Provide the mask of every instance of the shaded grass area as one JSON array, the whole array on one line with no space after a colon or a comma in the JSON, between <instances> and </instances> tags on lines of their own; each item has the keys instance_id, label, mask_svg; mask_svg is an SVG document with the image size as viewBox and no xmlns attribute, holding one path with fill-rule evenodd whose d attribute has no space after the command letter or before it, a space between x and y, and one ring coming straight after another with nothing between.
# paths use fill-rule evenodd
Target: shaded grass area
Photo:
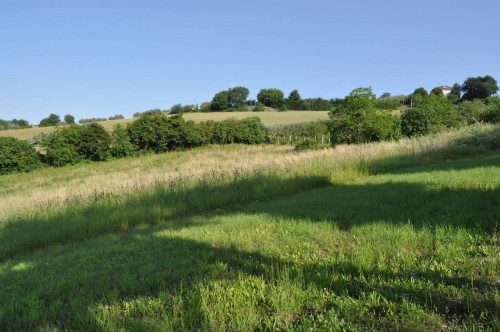
<instances>
[{"instance_id":1,"label":"shaded grass area","mask_svg":"<svg viewBox=\"0 0 500 332\"><path fill-rule=\"evenodd\" d=\"M109 218L115 210L117 221L128 216L132 222L148 211L170 202L177 210L158 214L157 226L144 225L113 234L85 239L100 232L77 237L83 241L50 241L37 247L47 247L24 255L12 256L36 248L24 247L5 255L0 267L0 293L0 326L3 330L34 329L114 330L126 328L134 330L305 330L377 330L430 331L466 329L500 329L500 301L500 238L498 228L500 217L500 154L492 152L463 159L394 170L386 173L307 190L307 184L325 186L325 178L302 179L305 186L292 187L301 192L272 200L262 200L294 191L286 187L296 179L265 178L253 188L243 178L232 188L222 184L219 191L203 192L203 202L208 194L215 196L254 193L252 197L238 197L221 205L214 199L213 205L200 206L194 191L186 190L190 196L170 196L163 200L157 191L143 201L128 200L109 206L98 203L73 215L65 210L38 231L72 220L82 213L89 213L89 221L100 213ZM9 243L14 226L2 229L1 243ZM215 190L212 184L204 190Z\"/></svg>"}]
</instances>

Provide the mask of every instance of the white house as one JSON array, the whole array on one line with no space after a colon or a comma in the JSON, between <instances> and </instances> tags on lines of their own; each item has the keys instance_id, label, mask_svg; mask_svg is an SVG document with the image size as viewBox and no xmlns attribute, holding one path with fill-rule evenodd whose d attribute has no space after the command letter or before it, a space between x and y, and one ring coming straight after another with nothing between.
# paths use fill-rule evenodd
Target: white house
<instances>
[{"instance_id":1,"label":"white house","mask_svg":"<svg viewBox=\"0 0 500 332\"><path fill-rule=\"evenodd\" d=\"M432 91L438 90L442 91L443 95L445 96L449 94L452 90L452 87L448 86L437 86L439 87L435 87Z\"/></svg>"}]
</instances>

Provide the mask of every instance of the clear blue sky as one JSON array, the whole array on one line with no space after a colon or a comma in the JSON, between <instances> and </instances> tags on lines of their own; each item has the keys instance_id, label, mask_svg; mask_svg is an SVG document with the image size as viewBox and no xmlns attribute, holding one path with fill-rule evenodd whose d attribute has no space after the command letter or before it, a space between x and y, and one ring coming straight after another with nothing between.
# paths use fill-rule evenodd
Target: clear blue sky
<instances>
[{"instance_id":1,"label":"clear blue sky","mask_svg":"<svg viewBox=\"0 0 500 332\"><path fill-rule=\"evenodd\" d=\"M136 112L155 108L168 109L175 103L196 104L211 100L215 93L239 85L250 88L250 98L254 99L260 89L274 87L283 90L286 96L295 88L304 97L342 98L354 88L371 86L375 93L408 94L421 85L429 90L436 86L463 82L468 77L490 75L500 81L500 45L498 41L500 4L499 0L455 1L322 1L273 0L261 1L215 1L37 0L0 0L0 119L24 118L35 124L52 112L59 115L72 114L76 118L105 117L120 113L129 118Z\"/></svg>"}]
</instances>

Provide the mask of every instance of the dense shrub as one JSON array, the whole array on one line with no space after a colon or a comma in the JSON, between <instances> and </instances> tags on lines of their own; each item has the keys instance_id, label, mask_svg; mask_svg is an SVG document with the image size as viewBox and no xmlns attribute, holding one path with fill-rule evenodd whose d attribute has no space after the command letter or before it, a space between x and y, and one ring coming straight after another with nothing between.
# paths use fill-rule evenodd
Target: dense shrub
<instances>
[{"instance_id":1,"label":"dense shrub","mask_svg":"<svg viewBox=\"0 0 500 332\"><path fill-rule=\"evenodd\" d=\"M80 119L79 122L81 124L95 122L101 122L109 120L106 118L88 118L86 119Z\"/></svg>"},{"instance_id":2,"label":"dense shrub","mask_svg":"<svg viewBox=\"0 0 500 332\"><path fill-rule=\"evenodd\" d=\"M22 141L12 137L0 137L0 174L6 174L16 172L27 172L42 166L40 154L35 149L32 145L25 141Z\"/></svg>"},{"instance_id":3,"label":"dense shrub","mask_svg":"<svg viewBox=\"0 0 500 332\"><path fill-rule=\"evenodd\" d=\"M125 129L122 125L119 124L115 126L111 136L112 140L110 151L111 156L118 158L126 157L132 155L136 151L137 147L130 142L129 138Z\"/></svg>"},{"instance_id":4,"label":"dense shrub","mask_svg":"<svg viewBox=\"0 0 500 332\"><path fill-rule=\"evenodd\" d=\"M110 156L109 152L111 143L111 137L109 133L105 130L103 126L97 123L92 123L81 128L80 141L77 145L78 152L82 155L84 159L95 161L101 161L106 159Z\"/></svg>"},{"instance_id":5,"label":"dense shrub","mask_svg":"<svg viewBox=\"0 0 500 332\"><path fill-rule=\"evenodd\" d=\"M318 149L322 146L319 144L320 143L315 141L310 138L306 138L301 142L297 143L295 146L295 151L299 151L315 149Z\"/></svg>"},{"instance_id":6,"label":"dense shrub","mask_svg":"<svg viewBox=\"0 0 500 332\"><path fill-rule=\"evenodd\" d=\"M479 116L480 121L484 122L493 123L500 123L500 105L492 105L483 113Z\"/></svg>"},{"instance_id":7,"label":"dense shrub","mask_svg":"<svg viewBox=\"0 0 500 332\"><path fill-rule=\"evenodd\" d=\"M251 117L239 121L237 129L236 142L240 143L249 144L259 144L265 142L265 129L260 118L258 117Z\"/></svg>"},{"instance_id":8,"label":"dense shrub","mask_svg":"<svg viewBox=\"0 0 500 332\"><path fill-rule=\"evenodd\" d=\"M218 144L230 144L236 142L236 138L238 131L238 127L239 121L234 118L230 118L220 122L216 122L214 129L214 142Z\"/></svg>"},{"instance_id":9,"label":"dense shrub","mask_svg":"<svg viewBox=\"0 0 500 332\"><path fill-rule=\"evenodd\" d=\"M75 164L83 160L84 156L79 152L78 147L81 141L81 137L82 127L75 124L67 126L58 129L54 132L50 134L43 140L41 145L45 148L46 152L44 158L49 165L60 167L69 164Z\"/></svg>"},{"instance_id":10,"label":"dense shrub","mask_svg":"<svg viewBox=\"0 0 500 332\"><path fill-rule=\"evenodd\" d=\"M371 88L359 88L354 90L343 100L341 104L335 107L329 114L331 121L329 126L331 141L332 145L344 143L364 143L374 141L394 139L398 139L401 133L399 119L386 111L377 110L375 96L372 92Z\"/></svg>"},{"instance_id":11,"label":"dense shrub","mask_svg":"<svg viewBox=\"0 0 500 332\"><path fill-rule=\"evenodd\" d=\"M450 128L458 128L462 120L457 110L451 101L439 95L430 94L422 99L421 103L417 106L406 110L401 117L401 121L402 133L407 136L422 135L441 131Z\"/></svg>"},{"instance_id":12,"label":"dense shrub","mask_svg":"<svg viewBox=\"0 0 500 332\"><path fill-rule=\"evenodd\" d=\"M458 111L460 115L464 120L465 124L472 124L481 121L480 119L483 113L488 110L488 106L482 101L478 99L472 101L464 101L458 105Z\"/></svg>"},{"instance_id":13,"label":"dense shrub","mask_svg":"<svg viewBox=\"0 0 500 332\"><path fill-rule=\"evenodd\" d=\"M116 114L113 116L111 116L107 119L112 120L117 120L124 119L124 116L120 114Z\"/></svg>"},{"instance_id":14,"label":"dense shrub","mask_svg":"<svg viewBox=\"0 0 500 332\"><path fill-rule=\"evenodd\" d=\"M200 145L196 141L196 137L189 137L189 144L185 137L184 127L186 123L181 114L177 114L169 117L162 115L154 115L142 116L127 126L127 131L131 142L137 146L139 150L150 151L157 153L184 148L188 144ZM189 132L190 135L195 133Z\"/></svg>"}]
</instances>

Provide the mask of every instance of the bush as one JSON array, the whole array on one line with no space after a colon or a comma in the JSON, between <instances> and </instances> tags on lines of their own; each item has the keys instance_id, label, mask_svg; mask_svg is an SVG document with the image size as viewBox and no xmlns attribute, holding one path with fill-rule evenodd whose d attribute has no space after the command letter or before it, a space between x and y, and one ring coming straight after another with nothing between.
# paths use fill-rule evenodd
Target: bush
<instances>
[{"instance_id":1,"label":"bush","mask_svg":"<svg viewBox=\"0 0 500 332\"><path fill-rule=\"evenodd\" d=\"M110 151L111 156L118 158L126 157L132 155L136 151L137 147L130 142L129 138L125 129L122 125L119 124L115 126L111 136L112 136L112 141Z\"/></svg>"},{"instance_id":2,"label":"bush","mask_svg":"<svg viewBox=\"0 0 500 332\"><path fill-rule=\"evenodd\" d=\"M236 142L240 143L249 144L259 144L265 142L265 129L260 118L258 117L251 117L239 121L238 128L237 126Z\"/></svg>"},{"instance_id":3,"label":"bush","mask_svg":"<svg viewBox=\"0 0 500 332\"><path fill-rule=\"evenodd\" d=\"M319 143L314 141L310 138L306 138L301 142L297 143L295 146L295 151L301 151L305 150L318 149L321 147Z\"/></svg>"},{"instance_id":4,"label":"bush","mask_svg":"<svg viewBox=\"0 0 500 332\"><path fill-rule=\"evenodd\" d=\"M111 142L111 137L109 133L105 130L103 126L97 123L92 123L82 128L80 136L80 141L77 145L77 150L85 159L95 161L101 161L106 159L109 157L109 153Z\"/></svg>"},{"instance_id":5,"label":"bush","mask_svg":"<svg viewBox=\"0 0 500 332\"><path fill-rule=\"evenodd\" d=\"M497 106L492 106L490 107L483 113L479 116L480 121L491 123L500 123L500 105L495 105Z\"/></svg>"},{"instance_id":6,"label":"bush","mask_svg":"<svg viewBox=\"0 0 500 332\"><path fill-rule=\"evenodd\" d=\"M421 103L417 106L406 110L402 116L401 121L402 131L405 136L424 135L444 130L450 128L457 128L460 126L461 118L457 110L451 101L441 96L430 94L422 99Z\"/></svg>"},{"instance_id":7,"label":"bush","mask_svg":"<svg viewBox=\"0 0 500 332\"><path fill-rule=\"evenodd\" d=\"M185 122L180 113L169 117L162 115L152 115L142 116L127 126L127 131L131 142L136 145L139 150L146 151L151 151L156 153L169 151L185 147L186 141L184 137L185 133L183 129Z\"/></svg>"},{"instance_id":8,"label":"bush","mask_svg":"<svg viewBox=\"0 0 500 332\"><path fill-rule=\"evenodd\" d=\"M265 111L265 105L263 103L259 102L258 102L254 108L253 111L256 112L261 112Z\"/></svg>"},{"instance_id":9,"label":"bush","mask_svg":"<svg viewBox=\"0 0 500 332\"><path fill-rule=\"evenodd\" d=\"M44 157L47 164L54 166L59 167L69 164L75 164L83 160L84 156L79 152L78 148L81 138L82 127L74 124L60 128L50 134L42 141L41 145L45 148L46 152Z\"/></svg>"},{"instance_id":10,"label":"bush","mask_svg":"<svg viewBox=\"0 0 500 332\"><path fill-rule=\"evenodd\" d=\"M22 141L12 137L0 137L0 174L6 174L16 172L28 172L42 166L41 157L32 145L25 141Z\"/></svg>"}]
</instances>

